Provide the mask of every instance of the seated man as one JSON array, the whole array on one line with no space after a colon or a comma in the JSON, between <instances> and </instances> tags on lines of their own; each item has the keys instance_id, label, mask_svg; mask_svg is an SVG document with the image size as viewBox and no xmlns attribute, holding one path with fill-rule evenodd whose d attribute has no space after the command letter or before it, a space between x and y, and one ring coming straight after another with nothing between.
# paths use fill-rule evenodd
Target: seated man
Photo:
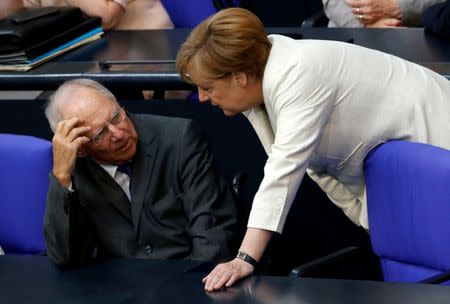
<instances>
[{"instance_id":1,"label":"seated man","mask_svg":"<svg viewBox=\"0 0 450 304\"><path fill-rule=\"evenodd\" d=\"M186 119L144 115L127 114L109 91L97 82L86 79L70 80L62 85L49 100L45 112L54 134L53 141L53 154L54 162L50 180L44 223L45 238L48 256L58 265L65 266L83 263L95 257L126 257L135 258L213 260L226 258L230 254L236 221L234 201L229 190L214 169L212 156L206 141L192 121Z\"/></svg>"}]
</instances>

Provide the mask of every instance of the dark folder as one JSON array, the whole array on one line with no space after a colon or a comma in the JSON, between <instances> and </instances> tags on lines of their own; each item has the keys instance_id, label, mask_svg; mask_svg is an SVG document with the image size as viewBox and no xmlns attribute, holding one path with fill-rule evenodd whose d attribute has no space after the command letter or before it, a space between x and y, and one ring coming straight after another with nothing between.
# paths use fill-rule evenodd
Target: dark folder
<instances>
[{"instance_id":1,"label":"dark folder","mask_svg":"<svg viewBox=\"0 0 450 304\"><path fill-rule=\"evenodd\" d=\"M101 28L101 18L97 17L88 17L83 14L79 8L67 7L46 7L42 8L27 8L23 9L16 14L0 20L0 64L4 65L28 64L36 62L49 54L62 53L73 48L75 44L82 45L79 41L81 38L87 42L94 40L93 36L99 37L103 31Z\"/></svg>"},{"instance_id":2,"label":"dark folder","mask_svg":"<svg viewBox=\"0 0 450 304\"><path fill-rule=\"evenodd\" d=\"M41 41L39 41L32 45L13 51L5 53L0 52L0 63L8 62L12 63L27 60L32 60L56 48L65 43L83 35L97 28L101 27L101 18L97 17L92 18L85 18L81 23L58 33L53 36Z\"/></svg>"}]
</instances>

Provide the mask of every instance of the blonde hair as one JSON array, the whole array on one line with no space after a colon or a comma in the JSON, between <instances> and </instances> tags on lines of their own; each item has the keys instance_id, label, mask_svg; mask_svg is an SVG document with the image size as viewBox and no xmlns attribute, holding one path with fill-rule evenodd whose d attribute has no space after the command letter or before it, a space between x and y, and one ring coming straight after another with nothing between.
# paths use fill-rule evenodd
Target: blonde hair
<instances>
[{"instance_id":1,"label":"blonde hair","mask_svg":"<svg viewBox=\"0 0 450 304\"><path fill-rule=\"evenodd\" d=\"M183 80L192 84L192 81L189 76L189 67L193 66L202 73L202 76L211 79L218 79L226 76L233 72L244 72L261 80L262 78L271 48L271 45L264 30L264 26L257 16L245 9L239 8L231 8L222 10L200 23L191 33L180 49L177 56L177 70Z\"/></svg>"}]
</instances>

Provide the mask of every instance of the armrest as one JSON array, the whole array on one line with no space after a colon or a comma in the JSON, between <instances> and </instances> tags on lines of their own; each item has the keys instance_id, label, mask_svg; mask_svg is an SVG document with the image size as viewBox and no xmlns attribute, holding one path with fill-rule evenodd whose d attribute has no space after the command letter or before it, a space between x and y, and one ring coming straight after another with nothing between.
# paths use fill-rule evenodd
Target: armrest
<instances>
[{"instance_id":1,"label":"armrest","mask_svg":"<svg viewBox=\"0 0 450 304\"><path fill-rule=\"evenodd\" d=\"M314 276L323 271L322 269L340 261L352 258L359 252L359 248L354 246L350 246L343 249L334 252L328 255L321 257L310 262L304 264L291 270L289 277L306 277L311 275Z\"/></svg>"},{"instance_id":2,"label":"armrest","mask_svg":"<svg viewBox=\"0 0 450 304\"><path fill-rule=\"evenodd\" d=\"M443 273L442 273L432 277L426 279L419 282L420 283L434 284L438 284L443 283L450 280L450 271L448 271Z\"/></svg>"},{"instance_id":3,"label":"armrest","mask_svg":"<svg viewBox=\"0 0 450 304\"><path fill-rule=\"evenodd\" d=\"M303 28L320 27L326 27L328 24L328 18L325 14L323 10L319 10L321 11L317 12L310 17L305 19L302 23L301 27Z\"/></svg>"},{"instance_id":4,"label":"armrest","mask_svg":"<svg viewBox=\"0 0 450 304\"><path fill-rule=\"evenodd\" d=\"M247 176L245 172L239 172L233 177L232 184L232 191L235 198L235 199L239 201L241 198L243 183L244 185Z\"/></svg>"}]
</instances>

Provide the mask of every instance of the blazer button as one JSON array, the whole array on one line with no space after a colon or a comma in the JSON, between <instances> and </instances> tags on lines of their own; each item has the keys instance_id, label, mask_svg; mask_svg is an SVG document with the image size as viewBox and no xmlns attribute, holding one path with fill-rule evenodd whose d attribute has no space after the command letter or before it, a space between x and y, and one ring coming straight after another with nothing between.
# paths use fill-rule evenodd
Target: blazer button
<instances>
[{"instance_id":1,"label":"blazer button","mask_svg":"<svg viewBox=\"0 0 450 304\"><path fill-rule=\"evenodd\" d=\"M146 254L150 254L153 250L151 246L150 245L146 245L144 249L144 250Z\"/></svg>"}]
</instances>

